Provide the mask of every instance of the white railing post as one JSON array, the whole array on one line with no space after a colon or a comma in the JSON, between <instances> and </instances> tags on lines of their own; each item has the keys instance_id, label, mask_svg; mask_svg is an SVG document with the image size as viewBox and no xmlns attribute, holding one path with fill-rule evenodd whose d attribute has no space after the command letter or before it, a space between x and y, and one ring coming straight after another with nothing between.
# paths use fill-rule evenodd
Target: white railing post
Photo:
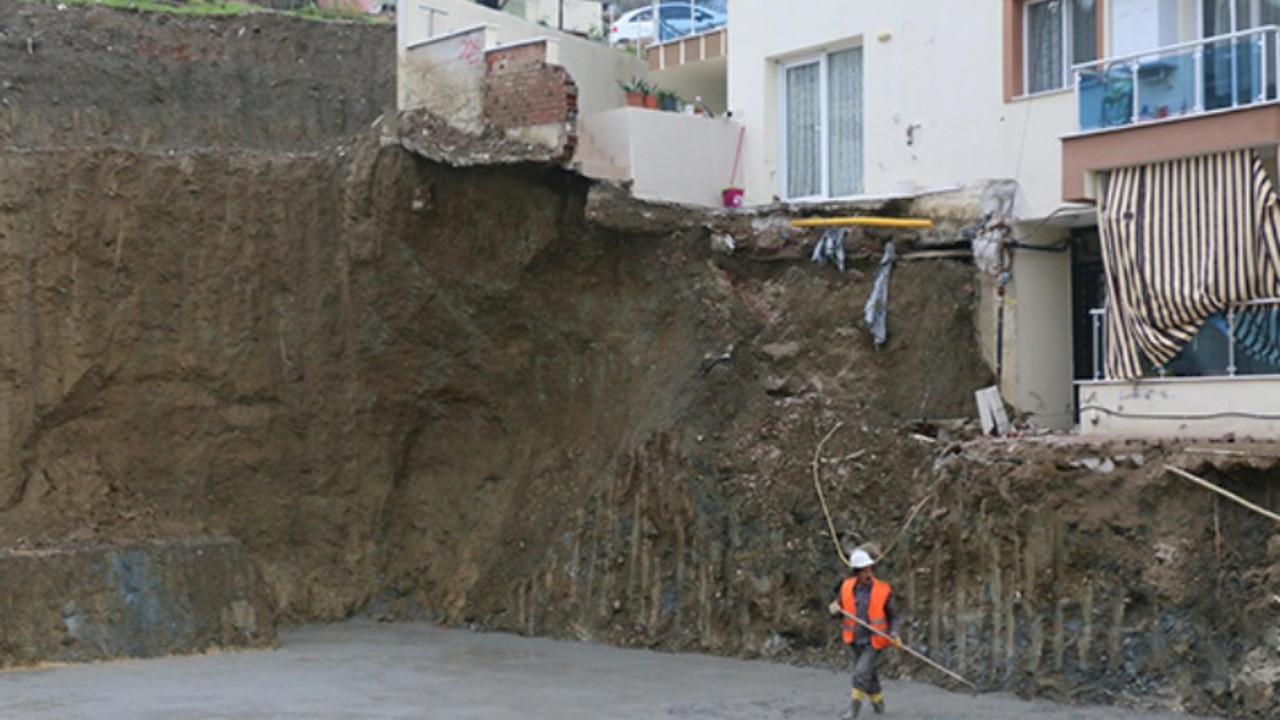
<instances>
[{"instance_id":1,"label":"white railing post","mask_svg":"<svg viewBox=\"0 0 1280 720\"><path fill-rule=\"evenodd\" d=\"M1103 314L1104 310L1095 309L1090 310L1092 325L1092 350L1093 378L1095 381L1100 380L1102 376L1101 369L1102 364L1101 359L1103 352L1101 341L1102 334L1102 324L1104 320Z\"/></svg>"},{"instance_id":2,"label":"white railing post","mask_svg":"<svg viewBox=\"0 0 1280 720\"><path fill-rule=\"evenodd\" d=\"M1235 349L1235 307L1228 308L1227 316L1228 324L1228 363L1226 368L1228 376L1234 377L1236 374Z\"/></svg>"},{"instance_id":3,"label":"white railing post","mask_svg":"<svg viewBox=\"0 0 1280 720\"><path fill-rule=\"evenodd\" d=\"M1131 117L1130 124L1137 124L1140 115L1139 82L1139 63L1136 59L1128 62L1131 78Z\"/></svg>"},{"instance_id":4,"label":"white railing post","mask_svg":"<svg viewBox=\"0 0 1280 720\"><path fill-rule=\"evenodd\" d=\"M1239 59L1237 49L1238 39L1233 35L1229 41L1230 47L1230 61L1231 73L1230 77L1231 87L1231 107L1234 108L1239 105Z\"/></svg>"},{"instance_id":5,"label":"white railing post","mask_svg":"<svg viewBox=\"0 0 1280 720\"><path fill-rule=\"evenodd\" d=\"M1261 102L1265 100L1268 77L1267 49L1265 32L1259 32L1256 39L1256 42L1260 59L1258 64L1260 76L1260 81L1259 86L1255 95L1255 102Z\"/></svg>"},{"instance_id":6,"label":"white railing post","mask_svg":"<svg viewBox=\"0 0 1280 720\"><path fill-rule=\"evenodd\" d=\"M1198 46L1193 52L1193 112L1197 114L1203 112L1205 107L1204 98L1203 46Z\"/></svg>"}]
</instances>

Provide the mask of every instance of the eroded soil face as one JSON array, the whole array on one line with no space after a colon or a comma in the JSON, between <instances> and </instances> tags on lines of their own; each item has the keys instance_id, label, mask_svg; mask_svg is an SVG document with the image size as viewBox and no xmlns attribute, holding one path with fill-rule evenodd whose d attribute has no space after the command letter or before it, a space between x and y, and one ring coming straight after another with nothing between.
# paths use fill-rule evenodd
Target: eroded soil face
<instances>
[{"instance_id":1,"label":"eroded soil face","mask_svg":"<svg viewBox=\"0 0 1280 720\"><path fill-rule=\"evenodd\" d=\"M1093 446L1049 437L994 441L975 438L972 391L991 382L972 328L979 277L968 262L902 261L892 276L888 344L877 350L860 320L884 237L854 239L849 273L807 262L814 235L781 232L774 220L635 206L558 169L535 166L457 169L412 156L369 129L391 99L392 30L261 17L193 20L10 2L0 9L0 66L19 111L0 112L0 408L0 545L22 547L220 532L237 536L253 554L286 621L325 621L359 613L632 645L828 663L844 657L824 608L841 570L831 531L846 543L874 541L889 552L879 571L902 593L910 643L984 685L1052 696L1268 717L1276 703L1279 540L1274 525L1165 473L1166 462L1202 473L1273 508L1269 449L1176 444ZM99 56L120 75L82 81L67 69ZM730 256L712 251L711 235L731 232L739 249ZM889 672L938 680L920 666L894 660ZM208 48L165 60L137 48ZM219 118L219 132L190 130L202 116ZM132 96L140 83L157 87L150 100ZM340 121L328 117L341 86Z\"/></svg>"}]
</instances>

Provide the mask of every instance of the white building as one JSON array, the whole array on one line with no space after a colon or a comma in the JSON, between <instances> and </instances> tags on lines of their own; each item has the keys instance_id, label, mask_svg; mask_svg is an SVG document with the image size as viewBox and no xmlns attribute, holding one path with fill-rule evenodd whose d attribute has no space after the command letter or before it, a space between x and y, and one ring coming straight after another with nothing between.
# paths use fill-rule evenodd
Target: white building
<instances>
[{"instance_id":1,"label":"white building","mask_svg":"<svg viewBox=\"0 0 1280 720\"><path fill-rule=\"evenodd\" d=\"M983 342L1006 399L1038 425L1100 433L1280 436L1280 323L1268 298L1279 294L1271 183L1280 133L1276 88L1280 3L1273 0L809 0L791 3L733 0L729 12L727 104L747 130L744 179L747 203L925 195L1008 180L1016 187L1010 230L999 237L1008 275L989 277L984 289Z\"/></svg>"},{"instance_id":2,"label":"white building","mask_svg":"<svg viewBox=\"0 0 1280 720\"><path fill-rule=\"evenodd\" d=\"M417 101L444 77L476 85L463 35L440 37L445 25L482 33L485 54L546 33L546 62L565 67L576 85L576 167L592 176L628 180L639 197L716 206L725 185L744 187L746 204L908 198L922 215L965 207L976 220L979 199L992 189L1005 191L997 213L972 229L986 250L979 319L981 344L1006 400L1037 426L1113 435L1280 436L1280 308L1280 223L1273 186L1280 133L1280 30L1280 0L803 0L732 0L727 27L647 48L648 73L636 58L526 23L512 26L502 15L459 0L435 0L435 5L399 9L402 101ZM619 84L638 71L667 88L703 98L716 120L623 106ZM466 103L455 115L475 115Z\"/></svg>"}]
</instances>

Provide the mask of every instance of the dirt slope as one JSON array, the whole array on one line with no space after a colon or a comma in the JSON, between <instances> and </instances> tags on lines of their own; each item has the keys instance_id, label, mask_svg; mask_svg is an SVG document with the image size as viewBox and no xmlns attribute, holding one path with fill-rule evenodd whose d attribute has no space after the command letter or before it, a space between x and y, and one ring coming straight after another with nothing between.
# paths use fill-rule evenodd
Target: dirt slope
<instances>
[{"instance_id":1,"label":"dirt slope","mask_svg":"<svg viewBox=\"0 0 1280 720\"><path fill-rule=\"evenodd\" d=\"M457 170L379 143L374 121L391 99L390 29L270 18L180 19L12 2L0 8L0 63L9 112L0 111L0 545L19 547L216 532L237 536L257 560L286 622L329 620L360 613L633 645L827 662L842 656L824 606L841 570L814 484L815 468L837 532L848 542L876 541L890 551L881 571L903 593L909 641L985 684L1062 697L1268 717L1280 679L1274 594L1280 551L1275 528L1162 472L1167 461L1204 473L1273 508L1274 458L1189 453L1183 446L1094 448L1063 440L975 441L971 391L991 382L973 333L976 274L966 262L901 262L892 278L889 344L877 350L859 321L883 238L854 240L847 274L807 262L813 235L781 233L769 219L699 215L626 203L566 172L535 165ZM712 250L712 230L733 232L740 249L730 256ZM891 664L891 672L938 679L912 664ZM73 72L96 61L119 76ZM150 47L196 49L157 57Z\"/></svg>"}]
</instances>

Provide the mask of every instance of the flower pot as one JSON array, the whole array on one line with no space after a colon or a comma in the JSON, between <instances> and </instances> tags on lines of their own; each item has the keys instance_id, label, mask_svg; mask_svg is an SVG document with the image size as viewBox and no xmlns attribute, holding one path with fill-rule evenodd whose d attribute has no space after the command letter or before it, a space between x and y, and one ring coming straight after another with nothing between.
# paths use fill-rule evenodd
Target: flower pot
<instances>
[{"instance_id":1,"label":"flower pot","mask_svg":"<svg viewBox=\"0 0 1280 720\"><path fill-rule=\"evenodd\" d=\"M658 109L658 99L656 95L646 95L644 98L644 107L651 109Z\"/></svg>"},{"instance_id":2,"label":"flower pot","mask_svg":"<svg viewBox=\"0 0 1280 720\"><path fill-rule=\"evenodd\" d=\"M722 190L722 199L724 207L729 208L737 208L742 206L744 190L742 188L730 187Z\"/></svg>"},{"instance_id":3,"label":"flower pot","mask_svg":"<svg viewBox=\"0 0 1280 720\"><path fill-rule=\"evenodd\" d=\"M626 102L627 106L644 107L646 96L643 92L635 91L627 91L625 94Z\"/></svg>"}]
</instances>

